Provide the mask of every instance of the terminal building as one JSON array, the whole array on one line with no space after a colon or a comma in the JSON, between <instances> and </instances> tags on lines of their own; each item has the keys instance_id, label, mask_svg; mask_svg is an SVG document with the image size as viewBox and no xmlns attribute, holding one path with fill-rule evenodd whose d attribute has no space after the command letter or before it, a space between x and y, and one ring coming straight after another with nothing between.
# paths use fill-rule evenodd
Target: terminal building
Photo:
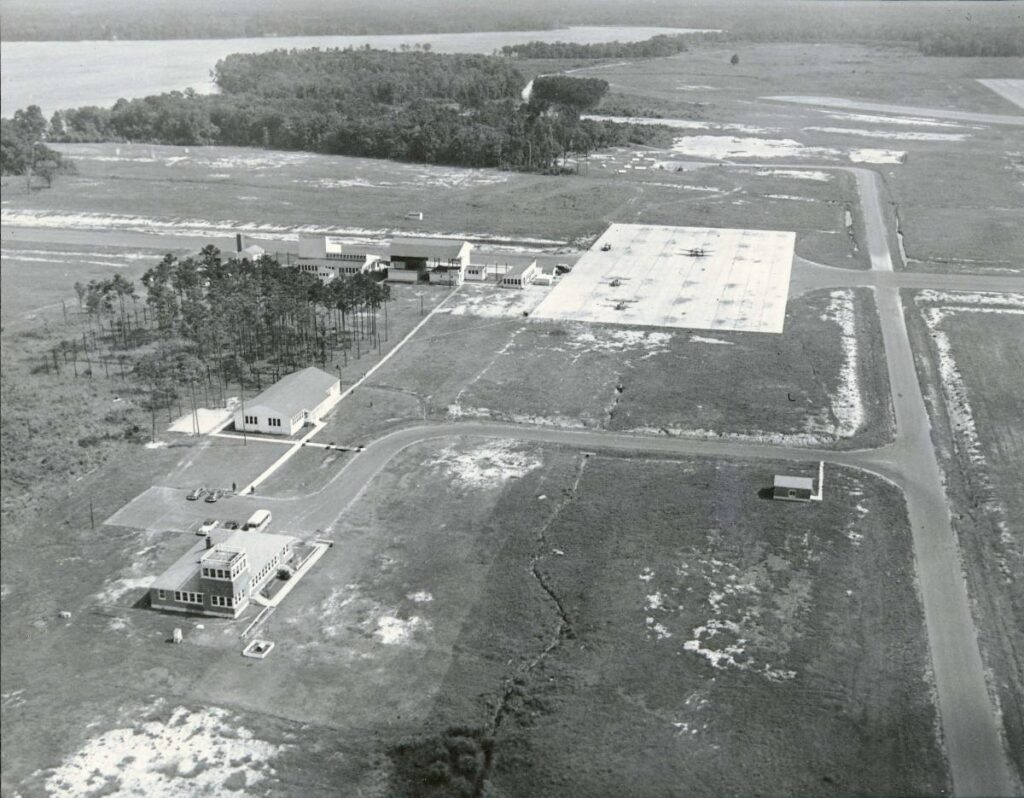
<instances>
[{"instance_id":1,"label":"terminal building","mask_svg":"<svg viewBox=\"0 0 1024 798\"><path fill-rule=\"evenodd\" d=\"M236 618L245 610L254 595L291 560L297 540L290 536L251 531L215 529L203 539L197 540L188 551L153 582L149 591L151 607L166 611L196 613L215 617Z\"/></svg>"},{"instance_id":2,"label":"terminal building","mask_svg":"<svg viewBox=\"0 0 1024 798\"><path fill-rule=\"evenodd\" d=\"M283 377L269 388L251 399L240 402L234 412L234 426L237 431L288 436L293 435L308 423L317 423L341 398L340 379L316 367L309 367Z\"/></svg>"}]
</instances>

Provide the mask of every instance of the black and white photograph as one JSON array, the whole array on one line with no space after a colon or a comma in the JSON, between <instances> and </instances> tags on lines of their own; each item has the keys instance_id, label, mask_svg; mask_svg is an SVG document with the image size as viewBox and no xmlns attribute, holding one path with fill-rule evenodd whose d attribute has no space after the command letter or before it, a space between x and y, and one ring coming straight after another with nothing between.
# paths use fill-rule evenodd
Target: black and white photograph
<instances>
[{"instance_id":1,"label":"black and white photograph","mask_svg":"<svg viewBox=\"0 0 1024 798\"><path fill-rule=\"evenodd\" d=\"M0 797L10 798L995 798L1024 795L1024 0L14 0L0 0Z\"/></svg>"}]
</instances>

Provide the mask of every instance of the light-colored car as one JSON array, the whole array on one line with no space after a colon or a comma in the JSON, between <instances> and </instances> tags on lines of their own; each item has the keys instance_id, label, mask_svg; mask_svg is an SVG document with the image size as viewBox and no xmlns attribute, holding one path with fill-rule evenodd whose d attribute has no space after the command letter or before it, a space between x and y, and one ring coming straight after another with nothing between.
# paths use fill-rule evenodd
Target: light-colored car
<instances>
[{"instance_id":1,"label":"light-colored car","mask_svg":"<svg viewBox=\"0 0 1024 798\"><path fill-rule=\"evenodd\" d=\"M214 490L207 493L204 499L205 503L213 503L217 501L223 495L222 491L218 490Z\"/></svg>"},{"instance_id":2,"label":"light-colored car","mask_svg":"<svg viewBox=\"0 0 1024 798\"><path fill-rule=\"evenodd\" d=\"M196 532L197 535L204 535L214 530L218 525L218 521L215 519L206 519L199 527Z\"/></svg>"},{"instance_id":3,"label":"light-colored car","mask_svg":"<svg viewBox=\"0 0 1024 798\"><path fill-rule=\"evenodd\" d=\"M186 499L190 501L195 501L201 498L207 494L207 490L201 487L197 487L190 492L186 495Z\"/></svg>"}]
</instances>

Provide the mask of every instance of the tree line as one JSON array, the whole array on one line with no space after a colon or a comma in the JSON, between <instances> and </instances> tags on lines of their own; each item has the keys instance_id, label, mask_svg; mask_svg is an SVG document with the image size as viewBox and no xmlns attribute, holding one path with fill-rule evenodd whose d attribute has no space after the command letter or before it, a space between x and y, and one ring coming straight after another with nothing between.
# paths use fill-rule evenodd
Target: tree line
<instances>
[{"instance_id":1,"label":"tree line","mask_svg":"<svg viewBox=\"0 0 1024 798\"><path fill-rule=\"evenodd\" d=\"M438 54L423 50L396 52L365 49L295 50L233 55L218 63L214 72L221 94L201 95L187 91L116 102L112 108L84 107L55 113L48 130L53 141L128 141L193 146L215 144L383 158L434 164L540 171L551 171L571 155L585 155L597 148L661 141L667 133L657 128L578 118L581 110L594 106L609 88L603 80L565 77L540 80L542 89L536 101L524 104L519 96L527 80L509 60L495 56Z\"/></svg>"},{"instance_id":2,"label":"tree line","mask_svg":"<svg viewBox=\"0 0 1024 798\"><path fill-rule=\"evenodd\" d=\"M554 42L535 41L502 47L501 52L505 57L531 59L600 59L623 58L646 58L671 56L688 50L687 41L693 39L693 35L687 34L677 35L658 35L644 41L636 42L608 42L583 44L558 41Z\"/></svg>"},{"instance_id":3,"label":"tree line","mask_svg":"<svg viewBox=\"0 0 1024 798\"><path fill-rule=\"evenodd\" d=\"M40 369L61 371L72 369L76 376L89 377L99 368L108 376L121 377L143 396L142 406L155 418L157 411L167 411L168 419L192 403L221 406L236 385L241 392L259 391L286 374L313 364L328 370L340 369L389 338L387 310L391 297L390 286L369 274L340 276L328 283L266 255L256 263L225 258L210 245L197 254L179 259L170 253L141 276L141 289L121 274L73 286L87 323L80 337L61 341L49 351Z\"/></svg>"},{"instance_id":4,"label":"tree line","mask_svg":"<svg viewBox=\"0 0 1024 798\"><path fill-rule=\"evenodd\" d=\"M55 175L61 172L70 172L74 169L72 164L43 143L49 127L39 107L33 104L25 109L16 111L12 119L0 119L0 175L25 175L30 189L32 176L39 176L49 187Z\"/></svg>"}]
</instances>

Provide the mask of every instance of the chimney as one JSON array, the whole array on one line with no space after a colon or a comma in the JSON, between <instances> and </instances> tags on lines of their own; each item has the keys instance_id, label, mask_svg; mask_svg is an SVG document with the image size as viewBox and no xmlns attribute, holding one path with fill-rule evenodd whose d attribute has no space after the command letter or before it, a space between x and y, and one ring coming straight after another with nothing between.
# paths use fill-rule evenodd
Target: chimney
<instances>
[{"instance_id":1,"label":"chimney","mask_svg":"<svg viewBox=\"0 0 1024 798\"><path fill-rule=\"evenodd\" d=\"M242 234L236 234L236 252L240 254L243 250L243 238Z\"/></svg>"},{"instance_id":2,"label":"chimney","mask_svg":"<svg viewBox=\"0 0 1024 798\"><path fill-rule=\"evenodd\" d=\"M213 548L213 543L211 535L207 535L205 540L206 544L206 549L210 549Z\"/></svg>"}]
</instances>

